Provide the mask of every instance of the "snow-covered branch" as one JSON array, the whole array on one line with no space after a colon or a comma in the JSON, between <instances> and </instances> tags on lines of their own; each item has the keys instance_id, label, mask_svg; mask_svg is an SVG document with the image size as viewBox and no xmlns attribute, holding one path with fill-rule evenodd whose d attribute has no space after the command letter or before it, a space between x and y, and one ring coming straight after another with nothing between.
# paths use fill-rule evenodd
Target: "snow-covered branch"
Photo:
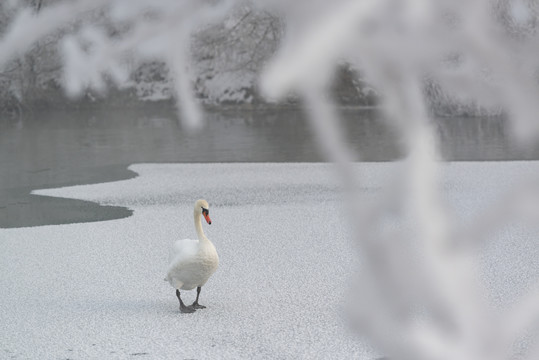
<instances>
[{"instance_id":1,"label":"snow-covered branch","mask_svg":"<svg viewBox=\"0 0 539 360\"><path fill-rule=\"evenodd\" d=\"M351 311L359 330L394 359L505 359L510 357L510 347L529 324L519 319L534 318L533 297L523 301L510 314L515 328L508 332L498 330L503 317L488 304L476 270L474 246L455 246L457 234L468 240L471 234L478 238L490 234L491 220L522 218L539 213L538 203L518 197L509 210L504 203L490 210L483 222L465 235L457 231L460 227L441 197L436 137L430 125L425 98L421 89L421 81L425 75L437 77L442 85L453 91L464 92L478 101L491 100L486 105L501 103L510 115L515 133L521 140L537 137L536 102L537 83L526 71L538 69L537 50L530 59L530 44L517 46L504 32L504 26L496 21L497 3L486 1L445 1L434 3L426 1L367 1L344 1L320 7L321 16L312 21L301 13L289 13L287 26L302 25L297 32L285 39L285 45L263 75L262 84L269 97L283 97L290 91L297 91L306 99L318 138L329 159L336 161L338 173L347 187L355 236L362 260L361 275L357 285ZM342 146L343 140L333 134L338 118L323 99L336 66L342 60L355 64L383 95L384 109L391 122L399 131L408 150L395 190L388 189L386 212L400 211L397 217L403 226L388 232L388 225L376 220L374 214L384 218L384 211L364 209L356 189L359 179L354 178L350 162L352 158ZM532 8L521 0L511 3L522 12L518 22L532 15ZM451 54L458 54L457 61L443 62ZM537 190L535 186L523 192L528 196ZM528 67L521 67L523 55ZM288 6L279 3L285 13Z\"/></svg>"}]
</instances>

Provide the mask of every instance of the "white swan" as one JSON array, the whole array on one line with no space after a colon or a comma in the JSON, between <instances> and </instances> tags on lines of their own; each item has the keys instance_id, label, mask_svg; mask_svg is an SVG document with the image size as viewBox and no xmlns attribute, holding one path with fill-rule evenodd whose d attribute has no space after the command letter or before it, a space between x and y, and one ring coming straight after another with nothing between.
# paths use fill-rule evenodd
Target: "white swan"
<instances>
[{"instance_id":1,"label":"white swan","mask_svg":"<svg viewBox=\"0 0 539 360\"><path fill-rule=\"evenodd\" d=\"M180 303L180 311L183 313L192 313L197 309L206 308L198 303L201 287L206 283L209 278L217 269L219 261L218 255L213 244L204 234L201 222L201 215L204 217L208 224L212 224L209 215L209 206L206 200L196 200L194 208L194 218L195 228L198 236L198 240L185 239L175 241L171 249L169 258L170 263L166 279L176 290L176 295ZM196 299L192 305L186 306L181 299L179 290L191 290L197 287L197 294Z\"/></svg>"}]
</instances>

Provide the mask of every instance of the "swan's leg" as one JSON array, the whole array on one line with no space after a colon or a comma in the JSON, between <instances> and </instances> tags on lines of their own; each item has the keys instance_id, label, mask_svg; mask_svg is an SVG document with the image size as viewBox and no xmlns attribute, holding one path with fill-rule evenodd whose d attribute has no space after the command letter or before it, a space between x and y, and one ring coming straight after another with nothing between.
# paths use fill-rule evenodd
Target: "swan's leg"
<instances>
[{"instance_id":1,"label":"swan's leg","mask_svg":"<svg viewBox=\"0 0 539 360\"><path fill-rule=\"evenodd\" d=\"M192 313L196 311L194 307L192 306L186 306L181 299L179 290L177 288L176 290L176 295L179 301L180 305L180 311L183 313Z\"/></svg>"},{"instance_id":2,"label":"swan's leg","mask_svg":"<svg viewBox=\"0 0 539 360\"><path fill-rule=\"evenodd\" d=\"M191 305L193 308L197 309L201 309L206 308L205 306L201 305L198 303L199 297L201 291L201 287L197 287L197 294L195 302Z\"/></svg>"}]
</instances>

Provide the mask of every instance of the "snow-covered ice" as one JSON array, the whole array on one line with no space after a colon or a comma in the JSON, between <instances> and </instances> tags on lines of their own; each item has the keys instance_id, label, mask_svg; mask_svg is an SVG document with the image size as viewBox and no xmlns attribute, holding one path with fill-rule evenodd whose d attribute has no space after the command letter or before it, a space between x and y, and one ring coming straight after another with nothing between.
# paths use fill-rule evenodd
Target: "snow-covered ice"
<instances>
[{"instance_id":1,"label":"snow-covered ice","mask_svg":"<svg viewBox=\"0 0 539 360\"><path fill-rule=\"evenodd\" d=\"M133 358L217 359L264 358L374 359L378 355L349 330L344 306L350 278L356 269L356 257L351 243L339 186L329 164L139 164L129 167L140 176L124 181L35 191L36 194L89 200L108 205L125 206L135 210L132 217L113 221L0 230L0 358L31 359L122 359ZM208 307L191 314L180 314L173 288L164 280L170 243L177 238L196 238L191 211L194 201L202 197L209 200L213 225L204 225L205 232L215 245L220 257L220 267L202 290L200 303ZM495 306L507 304L526 291L539 277L537 230L512 225L496 236L481 252L480 262L484 280ZM498 194L517 184L521 177L539 173L539 162L469 162L446 164L443 169L443 192L457 213L467 219L490 204ZM358 163L365 199L376 200L382 186L392 175L393 163ZM195 291L181 293L186 302L194 301Z\"/></svg>"}]
</instances>

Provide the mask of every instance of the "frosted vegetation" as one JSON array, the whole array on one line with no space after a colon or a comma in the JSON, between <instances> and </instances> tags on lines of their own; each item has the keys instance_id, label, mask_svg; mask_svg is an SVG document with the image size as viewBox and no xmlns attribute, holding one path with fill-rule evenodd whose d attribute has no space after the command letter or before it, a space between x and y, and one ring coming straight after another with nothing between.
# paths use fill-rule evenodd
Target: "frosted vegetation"
<instances>
[{"instance_id":1,"label":"frosted vegetation","mask_svg":"<svg viewBox=\"0 0 539 360\"><path fill-rule=\"evenodd\" d=\"M25 64L26 57L49 51L47 41L58 43L59 51L50 56L60 58L62 83L70 97L82 96L89 91L101 93L111 85L119 88L146 83L135 76L153 76L164 66L162 90L168 89L177 102L181 119L188 130L203 127L203 116L197 96L217 101L242 99L252 101L261 94L266 101L283 101L295 96L304 105L320 145L348 193L346 197L352 228L352 238L361 261L360 276L354 281L349 314L358 333L391 359L479 359L490 360L514 358L514 343L526 335L534 338L539 312L539 294L536 286L505 308L493 307L484 295L477 271L477 249L509 224L516 223L533 226L539 219L537 179L515 180L510 191L485 206L485 212L465 222L445 202L440 189L437 139L431 125L429 106L440 104L451 111L464 108L506 114L513 134L525 147L538 138L537 64L537 5L531 1L443 0L435 2L424 0L254 1L80 0L51 2L44 4L15 1L2 2L3 15L10 14L0 45L0 65L7 74L17 62ZM388 122L399 133L408 157L393 167L393 181L385 185L385 192L373 205L361 197L362 175L349 166L354 156L344 140L336 108L328 95L342 66L358 76L351 83L368 84L379 94L381 108ZM518 358L538 359L539 345L534 341Z\"/></svg>"},{"instance_id":2,"label":"frosted vegetation","mask_svg":"<svg viewBox=\"0 0 539 360\"><path fill-rule=\"evenodd\" d=\"M178 91L190 92L201 102L212 104L228 104L259 103L264 101L256 89L257 75L275 51L283 35L284 25L280 17L246 2L201 2L191 5L186 3L134 1L107 1L66 3L59 1L26 0L0 2L0 29L4 34L3 45L10 48L3 61L2 81L4 86L1 95L4 99L27 104L58 103L66 100L59 88L63 85L69 96L89 101L102 100L104 89L116 96L119 103L140 100L156 101L173 99ZM32 20L41 30L19 39L17 27L24 31ZM96 69L83 77L73 76L81 69Z\"/></svg>"},{"instance_id":3,"label":"frosted vegetation","mask_svg":"<svg viewBox=\"0 0 539 360\"><path fill-rule=\"evenodd\" d=\"M270 100L261 94L258 84L259 75L280 46L284 45L285 33L291 34L300 23L292 25L287 20L291 11L282 11L271 4L248 1L213 1L199 2L195 9L186 10L201 14L201 19L191 18L179 25L166 25L160 21L169 6L178 7L177 11L185 14L183 6L160 2L146 6L145 1L135 1L133 6L121 1L100 1L90 4L66 4L57 0L7 0L0 3L0 32L5 50L0 78L0 100L3 104L30 106L67 106L64 90L74 99L85 102L106 102L121 105L129 105L141 101L173 100L178 90L176 82L179 76L189 78L189 88L198 102L208 104L266 104ZM335 75L332 80L331 93L338 103L349 105L377 105L382 94L363 67L344 56L336 60ZM498 103L488 104L470 100L461 90L442 86L442 81L428 69L424 69L422 84L430 108L440 115L470 115L499 114L503 108ZM528 14L516 8L517 20L506 2L500 2L490 9L503 36L522 39L535 31L534 18L524 19ZM445 63L448 71L471 70L482 81L488 81L490 69L476 63L476 69L464 69L470 65L457 48L453 51L448 43L448 50L439 60ZM172 53L163 54L176 46L184 49L186 56L185 75L170 65ZM80 88L65 79L69 72L78 70L64 64L95 69L97 73L87 75L85 79L78 79ZM450 8L437 15L448 27L457 29L461 19ZM166 39L163 32L181 33L188 39ZM39 28L35 27L22 38L17 38L17 28L24 32L33 21ZM283 101L295 103L299 99L296 93L290 93ZM167 12L166 16L175 19L182 16ZM214 15L206 13L210 8ZM311 13L317 12L315 5Z\"/></svg>"}]
</instances>

